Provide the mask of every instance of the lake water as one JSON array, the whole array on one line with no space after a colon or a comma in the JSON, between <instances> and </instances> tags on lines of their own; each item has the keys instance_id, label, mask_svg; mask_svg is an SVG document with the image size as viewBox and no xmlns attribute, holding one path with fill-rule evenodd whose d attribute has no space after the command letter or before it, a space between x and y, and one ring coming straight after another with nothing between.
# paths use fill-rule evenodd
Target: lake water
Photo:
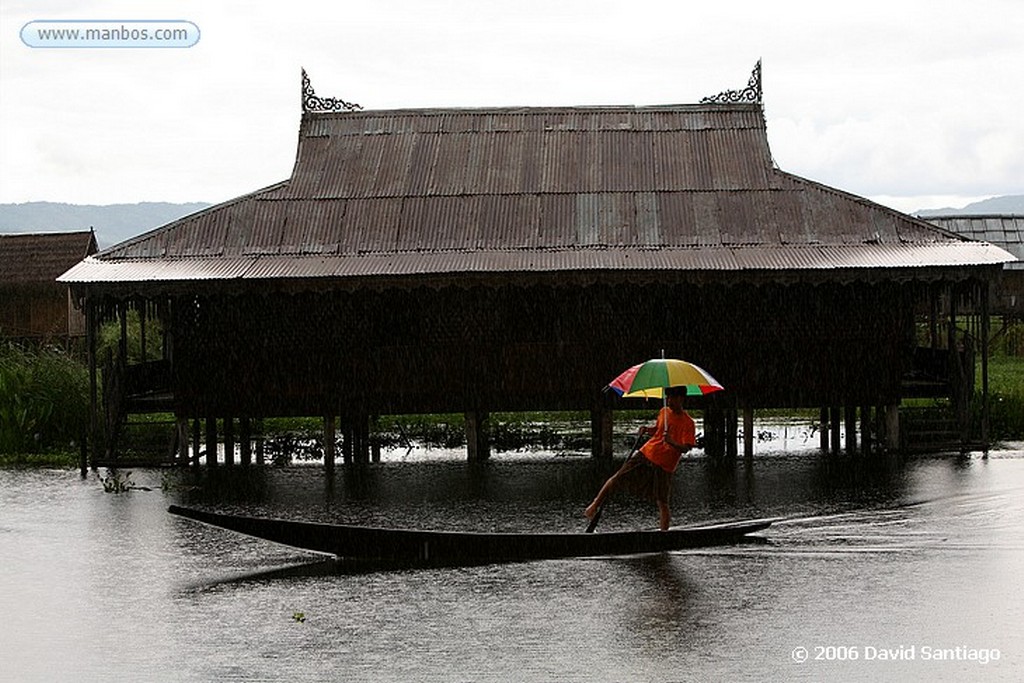
<instances>
[{"instance_id":1,"label":"lake water","mask_svg":"<svg viewBox=\"0 0 1024 683\"><path fill-rule=\"evenodd\" d=\"M818 455L814 450L760 454L750 462L716 463L700 456L686 457L676 475L673 497L676 524L751 517L782 517L762 535L766 543L634 557L570 559L462 568L352 572L314 556L167 515L171 503L274 516L421 528L583 530L582 510L607 472L584 457L510 453L472 467L458 453L393 453L377 466L338 471L330 482L319 467L203 473L197 481L186 473L135 470L129 479L152 490L105 493L98 472L0 470L0 679L20 681L512 681L1024 680L1024 448L1020 444L987 457L860 458ZM606 508L601 529L654 528L657 514L651 504L617 497Z\"/></svg>"}]
</instances>

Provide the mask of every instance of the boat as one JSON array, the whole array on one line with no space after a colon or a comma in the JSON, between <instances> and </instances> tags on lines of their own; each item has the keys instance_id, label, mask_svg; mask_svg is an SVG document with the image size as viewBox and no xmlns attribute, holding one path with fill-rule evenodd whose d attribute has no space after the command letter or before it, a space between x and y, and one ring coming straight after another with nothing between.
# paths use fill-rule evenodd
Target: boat
<instances>
[{"instance_id":1,"label":"boat","mask_svg":"<svg viewBox=\"0 0 1024 683\"><path fill-rule=\"evenodd\" d=\"M389 563L468 565L541 559L643 554L738 543L753 540L749 534L769 528L774 519L745 520L699 526L675 527L665 531L615 531L591 533L527 533L448 531L386 528L319 523L271 518L231 515L172 505L168 511L175 515L276 543L347 559Z\"/></svg>"}]
</instances>

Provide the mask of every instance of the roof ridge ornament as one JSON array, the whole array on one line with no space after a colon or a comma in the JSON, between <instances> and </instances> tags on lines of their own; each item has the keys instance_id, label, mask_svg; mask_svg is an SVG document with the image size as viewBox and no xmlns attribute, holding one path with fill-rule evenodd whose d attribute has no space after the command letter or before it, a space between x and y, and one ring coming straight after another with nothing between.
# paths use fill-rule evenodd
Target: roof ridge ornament
<instances>
[{"instance_id":1,"label":"roof ridge ornament","mask_svg":"<svg viewBox=\"0 0 1024 683\"><path fill-rule=\"evenodd\" d=\"M338 98L324 98L316 95L306 71L303 67L301 71L302 85L302 109L304 113L313 112L328 112L351 111L361 110L362 106L358 104L347 102Z\"/></svg>"},{"instance_id":2,"label":"roof ridge ornament","mask_svg":"<svg viewBox=\"0 0 1024 683\"><path fill-rule=\"evenodd\" d=\"M699 102L702 104L709 104L762 103L762 93L761 60L759 59L756 64L748 82L747 87L741 90L730 90L724 91L714 96L704 98Z\"/></svg>"}]
</instances>

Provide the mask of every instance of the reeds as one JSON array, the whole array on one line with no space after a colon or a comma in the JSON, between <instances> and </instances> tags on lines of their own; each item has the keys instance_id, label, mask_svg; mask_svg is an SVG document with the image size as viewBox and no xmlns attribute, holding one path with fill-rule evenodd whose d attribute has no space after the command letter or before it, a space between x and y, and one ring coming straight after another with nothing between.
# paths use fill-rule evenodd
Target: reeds
<instances>
[{"instance_id":1,"label":"reeds","mask_svg":"<svg viewBox=\"0 0 1024 683\"><path fill-rule=\"evenodd\" d=\"M64 450L70 448L84 436L88 422L88 373L85 367L60 349L52 348L33 350L22 348L11 343L0 344L0 453L37 453L57 449Z\"/></svg>"}]
</instances>

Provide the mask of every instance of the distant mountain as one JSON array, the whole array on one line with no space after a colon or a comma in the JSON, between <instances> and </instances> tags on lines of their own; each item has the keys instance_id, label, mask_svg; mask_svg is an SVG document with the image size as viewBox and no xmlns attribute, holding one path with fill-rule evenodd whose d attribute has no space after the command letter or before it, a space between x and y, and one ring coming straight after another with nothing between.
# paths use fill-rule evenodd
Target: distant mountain
<instances>
[{"instance_id":1,"label":"distant mountain","mask_svg":"<svg viewBox=\"0 0 1024 683\"><path fill-rule=\"evenodd\" d=\"M111 246L209 206L207 203L173 203L151 202L132 204L94 205L81 205L46 202L31 202L18 204L0 204L0 232L58 232L94 229L101 249Z\"/></svg>"},{"instance_id":2,"label":"distant mountain","mask_svg":"<svg viewBox=\"0 0 1024 683\"><path fill-rule=\"evenodd\" d=\"M932 209L918 211L914 214L921 217L954 215L1005 215L1009 214L1024 215L1024 195L1010 195L991 198L970 204L962 208L952 208Z\"/></svg>"},{"instance_id":3,"label":"distant mountain","mask_svg":"<svg viewBox=\"0 0 1024 683\"><path fill-rule=\"evenodd\" d=\"M18 204L0 204L0 233L23 232L53 232L95 229L100 249L106 248L210 206L202 202L184 203L145 202L135 204L81 205L47 202L31 202ZM914 214L923 217L942 215L1011 214L1024 215L1024 195L1012 195L992 198L970 204L962 208L931 209L918 211Z\"/></svg>"}]
</instances>

